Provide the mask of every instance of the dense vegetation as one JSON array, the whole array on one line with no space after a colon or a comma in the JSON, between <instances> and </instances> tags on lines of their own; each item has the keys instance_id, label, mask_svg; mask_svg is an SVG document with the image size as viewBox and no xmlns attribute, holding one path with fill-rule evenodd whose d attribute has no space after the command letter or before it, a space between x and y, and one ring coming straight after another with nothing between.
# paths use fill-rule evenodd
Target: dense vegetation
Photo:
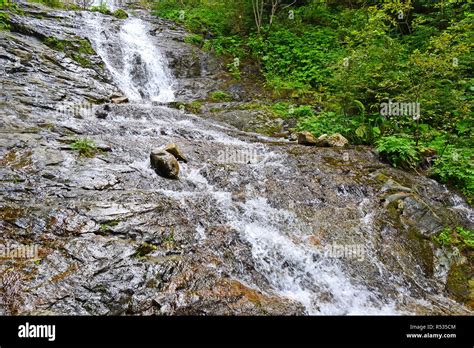
<instances>
[{"instance_id":1,"label":"dense vegetation","mask_svg":"<svg viewBox=\"0 0 474 348\"><path fill-rule=\"evenodd\" d=\"M472 104L474 59L472 54L474 17L467 1L445 1L415 0L393 1L347 0L335 1L310 0L302 1L268 0L227 1L222 0L162 0L154 4L154 13L158 16L170 18L184 25L193 33L187 40L227 58L229 70L236 79L240 78L246 64L257 65L268 89L272 91L274 102L272 110L282 117L297 118L297 129L310 131L315 135L338 132L347 137L352 143L374 145L385 159L394 165L413 170L422 170L437 179L460 189L472 203L474 198L473 129Z\"/></svg>"}]
</instances>

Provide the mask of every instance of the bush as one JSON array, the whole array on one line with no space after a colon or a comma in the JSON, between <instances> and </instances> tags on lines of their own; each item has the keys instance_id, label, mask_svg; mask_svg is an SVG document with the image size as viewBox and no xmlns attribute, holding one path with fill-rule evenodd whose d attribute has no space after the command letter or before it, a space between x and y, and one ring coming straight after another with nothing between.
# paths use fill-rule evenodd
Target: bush
<instances>
[{"instance_id":1,"label":"bush","mask_svg":"<svg viewBox=\"0 0 474 348\"><path fill-rule=\"evenodd\" d=\"M30 0L30 1L43 4L44 5L53 8L63 8L64 6L64 4L60 1L62 0Z\"/></svg>"},{"instance_id":2,"label":"bush","mask_svg":"<svg viewBox=\"0 0 474 348\"><path fill-rule=\"evenodd\" d=\"M474 164L473 160L474 156L474 150L471 148L456 148L452 145L448 145L436 160L431 170L431 175L435 178L444 183L448 183L460 189L467 197L470 202L474 202Z\"/></svg>"},{"instance_id":3,"label":"bush","mask_svg":"<svg viewBox=\"0 0 474 348\"><path fill-rule=\"evenodd\" d=\"M333 112L325 112L320 114L305 118L299 120L297 126L297 130L301 131L305 130L310 132L316 136L320 136L323 134L327 134L340 133L343 135L347 135L351 129L345 127L341 117L337 115Z\"/></svg>"},{"instance_id":4,"label":"bush","mask_svg":"<svg viewBox=\"0 0 474 348\"><path fill-rule=\"evenodd\" d=\"M105 15L112 15L112 13L108 7L106 2L102 1L101 1L99 5L100 6L92 6L90 9L90 11L94 12L98 12Z\"/></svg>"},{"instance_id":5,"label":"bush","mask_svg":"<svg viewBox=\"0 0 474 348\"><path fill-rule=\"evenodd\" d=\"M399 167L407 169L416 167L419 161L418 150L414 141L410 139L403 137L391 136L387 136L379 139L376 143L376 148L379 153L383 158L389 162L395 167Z\"/></svg>"}]
</instances>

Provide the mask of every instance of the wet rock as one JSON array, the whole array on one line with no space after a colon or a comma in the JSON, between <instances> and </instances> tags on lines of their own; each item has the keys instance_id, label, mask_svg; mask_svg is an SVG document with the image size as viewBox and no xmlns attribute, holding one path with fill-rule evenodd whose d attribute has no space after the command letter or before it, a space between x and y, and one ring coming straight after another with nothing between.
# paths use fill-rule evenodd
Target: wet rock
<instances>
[{"instance_id":1,"label":"wet rock","mask_svg":"<svg viewBox=\"0 0 474 348\"><path fill-rule=\"evenodd\" d=\"M112 97L111 102L115 104L119 104L128 103L129 101L130 100L126 97L115 97L117 98L113 98Z\"/></svg>"},{"instance_id":2,"label":"wet rock","mask_svg":"<svg viewBox=\"0 0 474 348\"><path fill-rule=\"evenodd\" d=\"M0 263L0 273L12 267L23 277L24 292L17 313L42 313L46 311L63 315L130 315L199 314L246 315L361 314L386 312L385 304L403 313L430 314L473 314L449 296L466 295L465 276L470 270L451 271L448 289L445 285L450 262L446 262L443 281L432 275L431 232L448 225L472 228L473 212L460 197L432 180L386 166L364 146L346 150L352 161L343 161L340 149L322 149L271 140L238 130L268 128L266 116L251 126L244 123L262 115L255 110L228 111L240 105L228 103L203 105L201 118L161 106L127 103L111 106L107 119L93 122L90 118L56 111L58 103L102 100L106 104L116 89L106 75L83 68L25 33L0 31L0 65L17 72L0 75L4 99L0 156L0 228L3 245L24 239L40 244L40 262ZM137 12L159 30L152 42L175 61L185 54L190 60L177 67L179 97L199 99L222 82L218 69L211 66L197 48L172 39L182 39L186 33L175 24ZM51 17L14 17L49 37L76 36L87 32L83 17L97 16L117 34L122 21L96 13L47 10ZM193 160L179 180L158 180L142 156L155 147L177 163L177 159L160 146L175 142L185 150L192 149ZM118 150L89 160L59 149L77 139L65 125L112 146ZM363 245L365 258L322 258L318 249L333 244ZM218 163L208 160L224 149L230 153L263 155L259 163ZM233 125L232 115L240 118L238 129L212 120L216 107L228 113L224 121ZM106 48L121 50L112 34ZM390 178L399 183L381 188ZM0 314L9 313L0 303ZM20 70L14 67L19 56Z\"/></svg>"},{"instance_id":3,"label":"wet rock","mask_svg":"<svg viewBox=\"0 0 474 348\"><path fill-rule=\"evenodd\" d=\"M307 131L305 131L297 133L297 140L300 145L314 146L318 145L318 141L311 133Z\"/></svg>"},{"instance_id":4,"label":"wet rock","mask_svg":"<svg viewBox=\"0 0 474 348\"><path fill-rule=\"evenodd\" d=\"M347 139L345 137L338 133L336 133L328 137L327 138L327 143L332 147L345 147L349 143Z\"/></svg>"},{"instance_id":5,"label":"wet rock","mask_svg":"<svg viewBox=\"0 0 474 348\"><path fill-rule=\"evenodd\" d=\"M470 278L472 279L474 268L466 264L452 265L447 276L447 280L446 287L449 293L459 301L467 303L471 301L471 307L474 302L474 299L472 293L472 283L470 283Z\"/></svg>"},{"instance_id":6,"label":"wet rock","mask_svg":"<svg viewBox=\"0 0 474 348\"><path fill-rule=\"evenodd\" d=\"M100 119L105 119L111 110L111 108L109 104L106 104L102 107L97 109L95 113L96 117Z\"/></svg>"},{"instance_id":7,"label":"wet rock","mask_svg":"<svg viewBox=\"0 0 474 348\"><path fill-rule=\"evenodd\" d=\"M397 182L391 179L385 178L387 177L380 176L380 178L381 180L388 179L381 189L381 192L393 191L400 192L405 192L409 193L413 190L407 187L403 186Z\"/></svg>"},{"instance_id":8,"label":"wet rock","mask_svg":"<svg viewBox=\"0 0 474 348\"><path fill-rule=\"evenodd\" d=\"M185 162L186 163L188 162L186 158L183 154L179 148L176 144L172 143L173 144L168 144L163 150L171 154L179 161Z\"/></svg>"},{"instance_id":9,"label":"wet rock","mask_svg":"<svg viewBox=\"0 0 474 348\"><path fill-rule=\"evenodd\" d=\"M150 158L151 166L155 169L156 173L163 177L173 179L178 179L179 175L179 164L176 158L170 153L161 149L156 149L151 151Z\"/></svg>"}]
</instances>

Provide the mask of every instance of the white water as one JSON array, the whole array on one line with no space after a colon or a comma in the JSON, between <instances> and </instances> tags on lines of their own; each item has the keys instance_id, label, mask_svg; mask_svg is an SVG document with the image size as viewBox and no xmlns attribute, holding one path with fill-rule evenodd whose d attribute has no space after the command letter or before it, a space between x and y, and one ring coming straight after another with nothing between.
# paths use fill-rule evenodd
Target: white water
<instances>
[{"instance_id":1,"label":"white water","mask_svg":"<svg viewBox=\"0 0 474 348\"><path fill-rule=\"evenodd\" d=\"M135 102L146 101L169 102L174 100L173 82L172 75L162 54L154 45L149 34L149 29L147 24L139 18L131 17L124 21L117 38L117 34L107 30L107 21L100 15L96 13L86 13L87 19L88 31L96 51L101 57L114 79L119 88L129 100ZM111 48L118 41L118 47Z\"/></svg>"},{"instance_id":2,"label":"white water","mask_svg":"<svg viewBox=\"0 0 474 348\"><path fill-rule=\"evenodd\" d=\"M239 231L243 239L250 243L253 257L257 271L264 276L273 292L301 303L309 314L395 314L394 304L361 285L353 284L351 280L342 270L337 260L325 257L320 251L301 242L305 235L305 228L292 212L273 208L250 183L246 186L246 202L233 202L231 193L217 189L199 172L206 167L193 167L189 165L183 165L181 178L194 184L195 191L181 191L161 190L165 194L181 204L186 204L185 197L211 195L219 207L225 214L228 225ZM110 46L112 36L117 34L106 30L107 22L99 14L88 14L88 21L96 51L101 56L119 87L131 101L152 100L162 102L172 101L175 97L172 89L173 81L164 57L154 45L148 34L147 24L138 18L130 18L123 22L118 37L119 49ZM154 119L154 126L163 125L175 130L179 128L192 129L195 134L229 146L248 146L263 154L261 161L253 166L255 177L264 180L270 180L262 170L266 166L279 166L278 156L260 145L251 145L222 133L202 126L202 121L194 123L189 120L175 120L171 118L164 120ZM153 179L155 174L151 171L147 158L132 165L144 175ZM200 242L206 239L206 229L196 225L195 230ZM114 122L122 121L115 118Z\"/></svg>"},{"instance_id":3,"label":"white water","mask_svg":"<svg viewBox=\"0 0 474 348\"><path fill-rule=\"evenodd\" d=\"M218 190L199 173L206 166L196 169L183 168L182 178L195 184L200 192L194 192L193 195L212 195L219 206L226 214L228 224L240 232L242 236L252 247L252 255L257 269L267 280L277 294L299 302L304 306L308 314L341 315L391 315L400 313L396 308L395 302L377 294L362 285L353 284L349 278L342 270L337 259L327 258L322 251L311 247L301 241L304 235L305 227L292 212L271 207L267 200L254 191L252 185L248 185L246 194L247 198L244 203L233 202L231 193ZM165 192L170 196L184 203L180 194L175 192ZM198 239L205 239L205 230L197 226ZM264 161L254 166L257 172L268 164ZM268 158L273 158L271 151Z\"/></svg>"}]
</instances>

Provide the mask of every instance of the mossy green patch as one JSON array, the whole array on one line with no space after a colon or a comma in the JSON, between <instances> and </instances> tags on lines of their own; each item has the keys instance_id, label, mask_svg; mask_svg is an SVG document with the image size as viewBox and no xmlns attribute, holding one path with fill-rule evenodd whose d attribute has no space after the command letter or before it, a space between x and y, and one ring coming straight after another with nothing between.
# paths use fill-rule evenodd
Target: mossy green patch
<instances>
[{"instance_id":1,"label":"mossy green patch","mask_svg":"<svg viewBox=\"0 0 474 348\"><path fill-rule=\"evenodd\" d=\"M465 264L460 265L453 265L450 270L448 274L447 280L446 287L448 291L453 297L462 302L468 302L470 299L470 294L471 292L469 284L469 267Z\"/></svg>"},{"instance_id":2,"label":"mossy green patch","mask_svg":"<svg viewBox=\"0 0 474 348\"><path fill-rule=\"evenodd\" d=\"M143 257L151 253L156 250L157 250L157 246L153 245L154 244L146 243L146 242L142 244L136 249L136 252L131 256L138 258Z\"/></svg>"},{"instance_id":3,"label":"mossy green patch","mask_svg":"<svg viewBox=\"0 0 474 348\"><path fill-rule=\"evenodd\" d=\"M112 220L101 224L99 228L101 232L108 232L110 231L112 227L117 226L119 223L120 222L116 220Z\"/></svg>"},{"instance_id":4,"label":"mossy green patch","mask_svg":"<svg viewBox=\"0 0 474 348\"><path fill-rule=\"evenodd\" d=\"M127 12L122 9L117 9L111 14L116 18L120 19L124 19L128 18L128 16Z\"/></svg>"},{"instance_id":5,"label":"mossy green patch","mask_svg":"<svg viewBox=\"0 0 474 348\"><path fill-rule=\"evenodd\" d=\"M71 41L57 38L55 37L47 37L43 39L43 43L49 47L57 51L64 52L68 57L72 59L78 63L83 67L91 67L92 65L88 56L96 53L87 39L77 38Z\"/></svg>"},{"instance_id":6,"label":"mossy green patch","mask_svg":"<svg viewBox=\"0 0 474 348\"><path fill-rule=\"evenodd\" d=\"M231 95L223 91L214 91L216 92L212 92L209 96L210 101L218 102L219 101L232 101L232 99L233 99Z\"/></svg>"}]
</instances>

